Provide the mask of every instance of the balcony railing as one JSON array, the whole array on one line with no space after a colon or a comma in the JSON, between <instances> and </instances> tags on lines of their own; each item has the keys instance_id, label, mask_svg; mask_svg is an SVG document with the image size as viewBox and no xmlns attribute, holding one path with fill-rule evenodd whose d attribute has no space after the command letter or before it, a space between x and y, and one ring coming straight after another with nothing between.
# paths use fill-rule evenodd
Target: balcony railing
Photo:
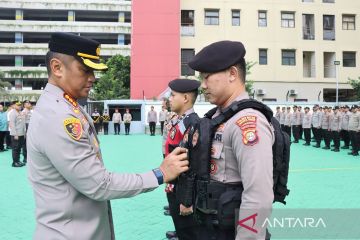
<instances>
[{"instance_id":1,"label":"balcony railing","mask_svg":"<svg viewBox=\"0 0 360 240\"><path fill-rule=\"evenodd\" d=\"M314 40L315 38L315 32L313 28L307 27L303 27L303 39L308 40Z\"/></svg>"},{"instance_id":2,"label":"balcony railing","mask_svg":"<svg viewBox=\"0 0 360 240\"><path fill-rule=\"evenodd\" d=\"M323 35L323 39L326 40L335 40L335 30L322 30L324 31Z\"/></svg>"},{"instance_id":3,"label":"balcony railing","mask_svg":"<svg viewBox=\"0 0 360 240\"><path fill-rule=\"evenodd\" d=\"M181 36L195 36L195 27L193 26L181 26Z\"/></svg>"}]
</instances>

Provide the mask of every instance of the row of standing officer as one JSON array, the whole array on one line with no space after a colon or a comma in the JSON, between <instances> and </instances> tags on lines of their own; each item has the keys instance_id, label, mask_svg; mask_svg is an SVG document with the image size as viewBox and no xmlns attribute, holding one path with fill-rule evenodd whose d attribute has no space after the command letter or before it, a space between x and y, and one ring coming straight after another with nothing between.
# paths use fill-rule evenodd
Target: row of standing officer
<instances>
[{"instance_id":1,"label":"row of standing officer","mask_svg":"<svg viewBox=\"0 0 360 240\"><path fill-rule=\"evenodd\" d=\"M322 107L316 104L313 108L311 113L309 107L305 107L305 112L301 112L301 107L295 106L294 105L292 113L290 107L283 107L281 111L279 106L275 115L281 124L284 130L291 136L291 129L294 137L294 143L297 143L302 136L302 132L304 132L305 141L305 145L309 146L311 139L311 132L312 132L316 145L313 147L320 148L322 139L326 145L322 148L326 150L331 149L331 141L333 141L333 151L340 152L340 140L342 139L345 145L341 147L343 149L349 149L351 141L352 151L348 154L353 155L358 155L359 146L360 116L358 105L354 105L350 108L346 105L341 107L335 106L334 108L326 106Z\"/></svg>"}]
</instances>

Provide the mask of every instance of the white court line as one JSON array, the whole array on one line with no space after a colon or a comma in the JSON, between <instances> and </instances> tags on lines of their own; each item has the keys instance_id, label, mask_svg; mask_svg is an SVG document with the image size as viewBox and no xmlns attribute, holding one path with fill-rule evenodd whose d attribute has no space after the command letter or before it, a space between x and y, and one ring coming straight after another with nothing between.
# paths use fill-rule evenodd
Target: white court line
<instances>
[{"instance_id":1,"label":"white court line","mask_svg":"<svg viewBox=\"0 0 360 240\"><path fill-rule=\"evenodd\" d=\"M360 167L356 167L350 168L351 167L348 167L344 168L321 168L305 169L293 169L288 171L291 172L318 172L331 171L348 170L360 170Z\"/></svg>"}]
</instances>

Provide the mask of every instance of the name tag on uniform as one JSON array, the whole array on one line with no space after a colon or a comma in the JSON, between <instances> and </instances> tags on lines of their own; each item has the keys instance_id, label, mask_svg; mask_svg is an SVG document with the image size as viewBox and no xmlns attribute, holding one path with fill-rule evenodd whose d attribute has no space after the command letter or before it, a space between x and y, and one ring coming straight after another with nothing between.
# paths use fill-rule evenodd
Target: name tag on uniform
<instances>
[{"instance_id":1,"label":"name tag on uniform","mask_svg":"<svg viewBox=\"0 0 360 240\"><path fill-rule=\"evenodd\" d=\"M211 153L211 158L216 159L220 159L223 147L224 146L223 143L216 142L212 144Z\"/></svg>"}]
</instances>

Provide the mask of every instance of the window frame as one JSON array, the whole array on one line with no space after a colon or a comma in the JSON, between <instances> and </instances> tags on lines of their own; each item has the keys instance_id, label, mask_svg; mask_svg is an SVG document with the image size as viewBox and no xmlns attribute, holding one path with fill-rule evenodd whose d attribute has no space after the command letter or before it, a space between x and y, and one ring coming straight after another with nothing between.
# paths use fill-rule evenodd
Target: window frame
<instances>
[{"instance_id":1,"label":"window frame","mask_svg":"<svg viewBox=\"0 0 360 240\"><path fill-rule=\"evenodd\" d=\"M268 49L266 48L259 48L259 65L268 65ZM265 55L260 54L262 53L265 53ZM265 60L264 62L261 60Z\"/></svg>"},{"instance_id":2,"label":"window frame","mask_svg":"<svg viewBox=\"0 0 360 240\"><path fill-rule=\"evenodd\" d=\"M356 67L356 51L343 51L343 67ZM352 55L353 57L354 58L345 57L346 53L348 56ZM348 61L352 61L351 63ZM346 63L348 64L345 64Z\"/></svg>"},{"instance_id":3,"label":"window frame","mask_svg":"<svg viewBox=\"0 0 360 240\"><path fill-rule=\"evenodd\" d=\"M232 21L231 22L232 26L240 26L241 24L241 10L239 9L232 9L231 12ZM238 20L238 24L234 24L234 20ZM238 13L238 16L234 16L234 13Z\"/></svg>"},{"instance_id":4,"label":"window frame","mask_svg":"<svg viewBox=\"0 0 360 240\"><path fill-rule=\"evenodd\" d=\"M204 25L220 25L220 9L204 9ZM217 16L212 16L206 15L210 13L217 13ZM209 22L206 21L209 20Z\"/></svg>"},{"instance_id":5,"label":"window frame","mask_svg":"<svg viewBox=\"0 0 360 240\"><path fill-rule=\"evenodd\" d=\"M195 76L195 70L191 69L188 65L188 63L193 56L195 56L195 49L189 48L181 48L180 57L180 64L181 76ZM188 56L184 56L183 52L187 52L185 51L192 51L191 57L190 54L187 59L184 59ZM184 72L183 70L184 68Z\"/></svg>"},{"instance_id":6,"label":"window frame","mask_svg":"<svg viewBox=\"0 0 360 240\"><path fill-rule=\"evenodd\" d=\"M342 14L342 30L356 30L356 15L354 14ZM351 18L353 19L350 19L354 21L345 21L344 17L345 18ZM353 29L349 28L349 24L353 24ZM344 25L345 23L346 27L345 29Z\"/></svg>"},{"instance_id":7,"label":"window frame","mask_svg":"<svg viewBox=\"0 0 360 240\"><path fill-rule=\"evenodd\" d=\"M267 27L267 11L265 10L258 10L258 27ZM263 21L260 20L264 20L265 21L265 25L263 25L259 24ZM265 18L263 18L262 19L261 14L265 14Z\"/></svg>"},{"instance_id":8,"label":"window frame","mask_svg":"<svg viewBox=\"0 0 360 240\"><path fill-rule=\"evenodd\" d=\"M284 28L295 28L295 12L287 11L281 11L281 27ZM290 18L285 18L284 15L292 15L292 19ZM290 24L292 23L293 25Z\"/></svg>"},{"instance_id":9,"label":"window frame","mask_svg":"<svg viewBox=\"0 0 360 240\"><path fill-rule=\"evenodd\" d=\"M281 52L281 64L284 66L296 66L296 50L286 49L282 49ZM294 54L292 58L292 56L285 56L283 55L287 53L292 53Z\"/></svg>"}]
</instances>

